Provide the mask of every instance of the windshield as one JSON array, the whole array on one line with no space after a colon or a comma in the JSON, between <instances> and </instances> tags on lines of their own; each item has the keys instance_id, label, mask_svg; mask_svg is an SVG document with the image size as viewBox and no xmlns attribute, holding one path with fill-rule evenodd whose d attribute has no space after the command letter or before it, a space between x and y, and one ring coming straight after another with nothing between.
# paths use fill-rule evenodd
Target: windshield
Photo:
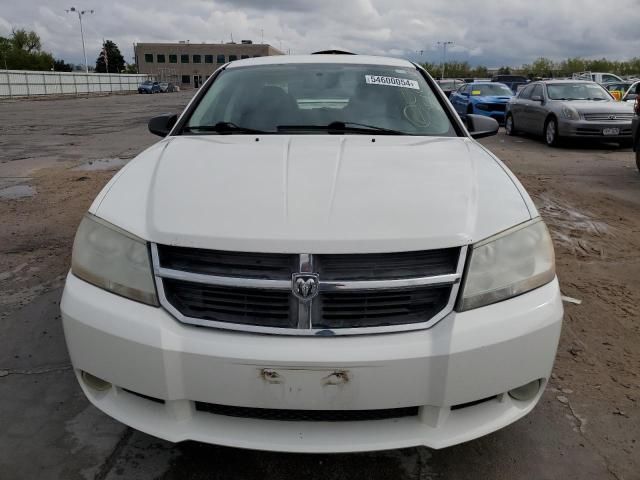
<instances>
[{"instance_id":1,"label":"windshield","mask_svg":"<svg viewBox=\"0 0 640 480\"><path fill-rule=\"evenodd\" d=\"M566 83L562 84L547 84L547 92L550 99L555 100L612 100L612 98L603 87L595 83Z\"/></svg>"},{"instance_id":2,"label":"windshield","mask_svg":"<svg viewBox=\"0 0 640 480\"><path fill-rule=\"evenodd\" d=\"M368 65L322 64L288 64L230 68L221 72L199 103L183 130L202 134L209 127L208 133L222 133L212 127L223 124L233 127L233 133L252 133L256 132L298 134L327 133L327 126L340 124L342 133L370 133L377 129L396 134L443 136L455 136L455 132L448 117L429 85L415 68ZM224 133L231 133L231 128L226 128ZM350 124L359 128L349 128Z\"/></svg>"},{"instance_id":3,"label":"windshield","mask_svg":"<svg viewBox=\"0 0 640 480\"><path fill-rule=\"evenodd\" d=\"M476 84L472 85L471 90L471 96L513 96L513 92L505 85L497 83L490 84Z\"/></svg>"}]
</instances>

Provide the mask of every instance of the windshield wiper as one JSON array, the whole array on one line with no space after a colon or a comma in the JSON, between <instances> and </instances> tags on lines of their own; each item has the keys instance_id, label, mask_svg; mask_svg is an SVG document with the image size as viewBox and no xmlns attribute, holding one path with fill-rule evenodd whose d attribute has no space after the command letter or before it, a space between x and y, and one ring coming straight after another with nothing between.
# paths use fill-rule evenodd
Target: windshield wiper
<instances>
[{"instance_id":1,"label":"windshield wiper","mask_svg":"<svg viewBox=\"0 0 640 480\"><path fill-rule=\"evenodd\" d=\"M331 133L346 133L344 132L367 134L374 132L378 134L393 135L412 135L405 132L394 130L372 125L350 122L335 121L325 125L280 125L276 128L279 132L283 131L310 130L325 130Z\"/></svg>"},{"instance_id":2,"label":"windshield wiper","mask_svg":"<svg viewBox=\"0 0 640 480\"><path fill-rule=\"evenodd\" d=\"M219 122L214 125L208 125L186 126L181 130L184 132L213 132L221 134L246 133L257 134L273 133L260 130L239 126L231 122Z\"/></svg>"}]
</instances>

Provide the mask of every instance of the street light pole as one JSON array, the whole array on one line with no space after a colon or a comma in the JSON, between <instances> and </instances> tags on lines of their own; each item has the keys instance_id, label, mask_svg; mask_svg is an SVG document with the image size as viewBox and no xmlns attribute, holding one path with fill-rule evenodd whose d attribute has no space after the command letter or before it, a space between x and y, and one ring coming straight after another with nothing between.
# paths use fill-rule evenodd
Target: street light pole
<instances>
[{"instance_id":1,"label":"street light pole","mask_svg":"<svg viewBox=\"0 0 640 480\"><path fill-rule=\"evenodd\" d=\"M82 21L82 17L86 14L93 14L95 10L79 10L75 7L71 7L65 11L68 13L75 12L78 16L80 25L82 45L85 67L85 71L88 75L88 65L85 46L84 38Z\"/></svg>"},{"instance_id":2,"label":"street light pole","mask_svg":"<svg viewBox=\"0 0 640 480\"><path fill-rule=\"evenodd\" d=\"M445 76L446 66L446 50L448 45L453 45L454 42L450 41L440 41L436 43L443 46L443 59L441 73L441 77L443 80Z\"/></svg>"}]
</instances>

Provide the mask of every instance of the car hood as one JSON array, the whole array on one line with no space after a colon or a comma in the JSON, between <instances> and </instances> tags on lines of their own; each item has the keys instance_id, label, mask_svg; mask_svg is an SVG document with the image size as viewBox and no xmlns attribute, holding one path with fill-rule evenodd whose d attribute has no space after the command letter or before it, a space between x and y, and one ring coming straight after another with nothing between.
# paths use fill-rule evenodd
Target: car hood
<instances>
[{"instance_id":1,"label":"car hood","mask_svg":"<svg viewBox=\"0 0 640 480\"><path fill-rule=\"evenodd\" d=\"M563 107L565 106L574 108L580 112L585 113L633 113L633 106L624 102L610 101L557 101L558 105Z\"/></svg>"},{"instance_id":2,"label":"car hood","mask_svg":"<svg viewBox=\"0 0 640 480\"><path fill-rule=\"evenodd\" d=\"M512 174L494 157L476 142L466 138L409 137L352 135L234 136L171 136L141 154L118 173L95 200L90 212L146 240L167 244L225 250L300 253L331 253L408 251L463 245L480 240L531 218L536 212L529 198Z\"/></svg>"}]
</instances>

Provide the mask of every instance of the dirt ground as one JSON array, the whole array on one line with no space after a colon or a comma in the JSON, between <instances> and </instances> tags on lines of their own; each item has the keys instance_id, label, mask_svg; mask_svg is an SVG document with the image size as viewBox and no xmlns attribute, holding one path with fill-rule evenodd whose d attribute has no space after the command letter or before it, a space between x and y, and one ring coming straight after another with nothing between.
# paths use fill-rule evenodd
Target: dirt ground
<instances>
[{"instance_id":1,"label":"dirt ground","mask_svg":"<svg viewBox=\"0 0 640 480\"><path fill-rule=\"evenodd\" d=\"M421 448L351 455L308 455L265 453L191 443L173 445L122 426L87 403L73 377L61 330L58 305L76 226L96 194L121 165L158 139L146 131L146 121L155 114L179 111L191 97L190 93L2 101L0 109L0 479L294 479L470 479L640 479L640 237L640 177L630 151L616 146L575 144L552 150L536 138L507 137L503 134L481 141L512 169L530 193L551 230L556 245L557 267L563 294L583 302L565 304L565 323L552 380L538 407L530 415L503 430L468 443L438 451Z\"/></svg>"}]
</instances>

